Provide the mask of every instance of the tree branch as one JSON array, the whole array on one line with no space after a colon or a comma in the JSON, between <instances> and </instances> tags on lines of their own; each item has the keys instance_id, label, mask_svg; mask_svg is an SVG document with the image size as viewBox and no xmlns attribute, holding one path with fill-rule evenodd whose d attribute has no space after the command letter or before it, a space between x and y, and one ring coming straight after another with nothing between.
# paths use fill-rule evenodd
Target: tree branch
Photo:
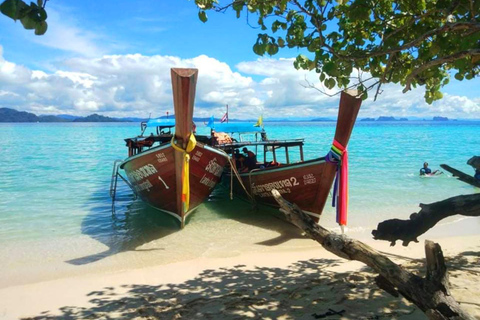
<instances>
[{"instance_id":1,"label":"tree branch","mask_svg":"<svg viewBox=\"0 0 480 320\"><path fill-rule=\"evenodd\" d=\"M394 246L397 240L403 240L403 246L407 246L411 241L418 242L417 237L421 235L433 227L441 220L452 215L475 216L480 216L480 194L474 194L470 195L463 195L454 197L430 204L420 204L421 210L417 213L410 214L410 220L392 219L384 221L378 224L377 229L372 231L375 240L386 240L391 242L391 246Z\"/></svg>"},{"instance_id":2,"label":"tree branch","mask_svg":"<svg viewBox=\"0 0 480 320\"><path fill-rule=\"evenodd\" d=\"M440 246L427 241L425 247L427 258L427 273L426 278L422 278L407 271L374 249L359 241L327 230L317 224L297 206L286 201L277 190L272 190L272 194L280 206L288 221L305 231L308 236L322 245L325 249L342 258L363 262L381 275L377 282L381 282L381 288L386 289L393 294L399 293L415 304L432 319L475 319L461 308L454 298L448 294L448 284L446 280L446 268L444 268L444 261Z\"/></svg>"},{"instance_id":3,"label":"tree branch","mask_svg":"<svg viewBox=\"0 0 480 320\"><path fill-rule=\"evenodd\" d=\"M452 174L455 177L460 181L464 182L478 188L480 188L480 181L479 181L473 177L461 171L451 167L451 166L445 164L441 164L440 167Z\"/></svg>"},{"instance_id":4,"label":"tree branch","mask_svg":"<svg viewBox=\"0 0 480 320\"><path fill-rule=\"evenodd\" d=\"M480 31L480 23L476 22L460 22L456 23L448 23L438 28L429 31L423 34L410 42L398 47L385 50L381 50L369 52L367 52L364 56L355 58L356 57L350 57L354 60L369 58L390 54L398 52L414 47L426 39L439 34L447 32L462 30L476 31Z\"/></svg>"},{"instance_id":5,"label":"tree branch","mask_svg":"<svg viewBox=\"0 0 480 320\"><path fill-rule=\"evenodd\" d=\"M417 68L408 75L406 79L405 88L403 89L403 93L407 92L407 91L411 90L411 84L414 78L422 72L426 70L431 67L445 63L455 61L464 58L468 56L480 56L480 49L471 49L473 50L468 50L457 52L451 55L432 60L424 64Z\"/></svg>"}]
</instances>

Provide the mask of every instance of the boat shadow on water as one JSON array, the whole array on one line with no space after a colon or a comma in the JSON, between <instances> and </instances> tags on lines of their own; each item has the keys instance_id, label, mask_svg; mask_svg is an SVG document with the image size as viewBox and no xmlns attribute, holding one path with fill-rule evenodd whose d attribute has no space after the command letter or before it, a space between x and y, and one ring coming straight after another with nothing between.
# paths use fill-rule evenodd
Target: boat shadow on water
<instances>
[{"instance_id":1,"label":"boat shadow on water","mask_svg":"<svg viewBox=\"0 0 480 320\"><path fill-rule=\"evenodd\" d=\"M67 263L75 265L82 265L92 263L121 252L130 251L142 251L163 250L163 248L141 249L139 247L154 240L160 239L180 230L179 225L175 219L167 214L162 214L156 209L139 200L135 200L130 189L120 187L117 191L117 195L114 208L112 205L112 201L108 194L103 190L97 192L92 195L91 202L94 204L87 215L83 220L81 226L81 230L82 234L87 235L107 246L108 250L98 253L66 261Z\"/></svg>"},{"instance_id":2,"label":"boat shadow on water","mask_svg":"<svg viewBox=\"0 0 480 320\"><path fill-rule=\"evenodd\" d=\"M254 205L246 199L234 195L234 199L230 200L229 191L224 187L220 185L214 191L211 195L208 201L203 204L211 211L216 212L223 219L231 219L243 224L253 226L262 229L277 232L278 236L267 240L255 243L256 245L271 246L280 245L288 241L295 239L305 239L306 237L300 229L288 222L278 208L271 207L264 205Z\"/></svg>"},{"instance_id":3,"label":"boat shadow on water","mask_svg":"<svg viewBox=\"0 0 480 320\"><path fill-rule=\"evenodd\" d=\"M119 253L130 251L145 251L166 250L162 247L143 249L139 247L143 245L163 238L177 232L182 232L179 223L175 218L152 207L140 200L135 200L130 189L122 186L118 188L114 209L112 211L112 201L103 189L98 191L93 194L90 201L91 207L88 213L81 223L81 232L108 247L105 251L65 261L73 265L83 265L96 262ZM243 224L266 230L274 231L278 236L254 244L256 245L271 246L279 245L293 239L301 239L305 237L299 229L284 220L278 209L265 206L254 207L250 203L236 196L233 200L229 199L228 190L219 186L214 191L206 202L197 208L195 212L187 217L185 229L191 228L195 225L202 225L206 223L224 224L220 221L227 219ZM226 228L236 228L234 225ZM239 232L232 229L231 232Z\"/></svg>"}]
</instances>

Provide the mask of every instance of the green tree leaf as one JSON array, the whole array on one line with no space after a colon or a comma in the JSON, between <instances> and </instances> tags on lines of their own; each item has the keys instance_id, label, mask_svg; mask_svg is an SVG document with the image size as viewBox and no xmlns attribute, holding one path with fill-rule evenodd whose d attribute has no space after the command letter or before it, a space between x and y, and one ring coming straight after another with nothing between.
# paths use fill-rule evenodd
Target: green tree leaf
<instances>
[{"instance_id":1,"label":"green tree leaf","mask_svg":"<svg viewBox=\"0 0 480 320\"><path fill-rule=\"evenodd\" d=\"M28 15L24 17L20 19L20 20L22 24L25 29L35 29L38 22L34 20Z\"/></svg>"},{"instance_id":2,"label":"green tree leaf","mask_svg":"<svg viewBox=\"0 0 480 320\"><path fill-rule=\"evenodd\" d=\"M44 35L47 30L48 26L46 21L42 21L38 23L35 29L35 35Z\"/></svg>"},{"instance_id":3,"label":"green tree leaf","mask_svg":"<svg viewBox=\"0 0 480 320\"><path fill-rule=\"evenodd\" d=\"M36 35L43 35L46 31L48 27L46 21L47 17L47 13L43 7L43 1L37 0L37 3L31 2L29 6L21 0L4 0L0 5L0 11L5 15L14 20L20 20L22 25L25 29L34 30Z\"/></svg>"},{"instance_id":4,"label":"green tree leaf","mask_svg":"<svg viewBox=\"0 0 480 320\"><path fill-rule=\"evenodd\" d=\"M204 23L208 20L208 19L207 15L205 11L201 10L200 12L199 10L198 16L200 20Z\"/></svg>"},{"instance_id":5,"label":"green tree leaf","mask_svg":"<svg viewBox=\"0 0 480 320\"><path fill-rule=\"evenodd\" d=\"M20 19L24 16L24 12L23 11L27 6L24 1L18 0L5 0L0 6L0 12L14 20Z\"/></svg>"}]
</instances>

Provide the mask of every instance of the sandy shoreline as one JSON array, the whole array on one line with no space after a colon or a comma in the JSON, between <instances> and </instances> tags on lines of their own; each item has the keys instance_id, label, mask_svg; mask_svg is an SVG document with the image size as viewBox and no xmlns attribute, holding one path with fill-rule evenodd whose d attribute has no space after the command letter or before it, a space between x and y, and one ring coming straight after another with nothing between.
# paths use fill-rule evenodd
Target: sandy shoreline
<instances>
[{"instance_id":1,"label":"sandy shoreline","mask_svg":"<svg viewBox=\"0 0 480 320\"><path fill-rule=\"evenodd\" d=\"M168 264L114 272L100 272L23 285L12 286L0 289L0 318L11 319L30 317L37 319L82 319L86 318L151 319L240 319L244 318L287 319L314 319L313 314L331 319L339 319L340 315L328 315L334 312L341 312L343 319L425 319L423 313L404 299L395 298L378 289L373 282L374 274L361 263L342 260L318 246L284 251L248 253L226 258L202 257ZM444 251L448 264L453 296L471 313L480 320L480 289L478 285L480 278L480 236L470 236L436 239ZM377 250L393 254L389 258L423 276L423 243L413 244L406 248L399 246L392 248L386 242L368 241Z\"/></svg>"}]
</instances>

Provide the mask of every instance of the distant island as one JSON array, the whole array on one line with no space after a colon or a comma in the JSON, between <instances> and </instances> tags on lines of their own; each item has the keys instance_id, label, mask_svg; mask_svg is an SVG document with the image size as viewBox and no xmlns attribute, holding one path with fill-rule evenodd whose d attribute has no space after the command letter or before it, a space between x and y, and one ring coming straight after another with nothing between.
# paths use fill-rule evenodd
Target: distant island
<instances>
[{"instance_id":1,"label":"distant island","mask_svg":"<svg viewBox=\"0 0 480 320\"><path fill-rule=\"evenodd\" d=\"M13 109L7 108L0 108L0 122L130 122L129 120L113 118L108 117L95 114L90 115L86 117L78 117L66 115L61 115L57 116L51 115L44 115L38 116L32 113L27 112L23 111L18 111Z\"/></svg>"},{"instance_id":2,"label":"distant island","mask_svg":"<svg viewBox=\"0 0 480 320\"><path fill-rule=\"evenodd\" d=\"M408 121L408 118L400 118L398 119L392 116L381 116L376 119L374 118L364 118L359 121Z\"/></svg>"},{"instance_id":3,"label":"distant island","mask_svg":"<svg viewBox=\"0 0 480 320\"><path fill-rule=\"evenodd\" d=\"M392 116L381 116L377 118L378 119L368 117L360 119L360 121L409 121L409 119L407 118L398 118L398 119ZM419 119L415 118L412 120L434 121L452 121L452 120L446 117L438 116L434 116L433 119ZM457 121L455 120L453 120L453 121Z\"/></svg>"},{"instance_id":4,"label":"distant island","mask_svg":"<svg viewBox=\"0 0 480 320\"><path fill-rule=\"evenodd\" d=\"M433 121L448 121L450 120L446 117L437 116L433 117Z\"/></svg>"},{"instance_id":5,"label":"distant island","mask_svg":"<svg viewBox=\"0 0 480 320\"><path fill-rule=\"evenodd\" d=\"M144 122L149 120L149 118L139 118L133 117L115 118L94 114L84 117L70 115L66 114L52 115L40 115L38 116L32 113L17 110L9 108L0 108L0 122L73 122ZM193 120L198 123L207 123L212 117L194 117ZM230 119L230 122L255 122L258 120L250 119L246 120L234 119ZM155 119L172 119L176 116L173 114L168 116L161 116ZM220 123L220 118L214 118L214 122ZM321 120L325 122L330 120Z\"/></svg>"},{"instance_id":6,"label":"distant island","mask_svg":"<svg viewBox=\"0 0 480 320\"><path fill-rule=\"evenodd\" d=\"M92 114L85 117L75 116L66 114L52 115L40 115L38 116L32 113L17 110L9 108L0 108L0 122L40 122L44 123L59 122L141 122L148 121L148 118L127 117L119 118L108 117L97 114ZM267 119L263 122L285 122L289 121L314 122L327 122L336 121L336 119L325 117L309 119L307 118L298 119L278 118ZM383 121L389 122L394 121L409 121L409 118L396 118L392 116L379 116L377 119L369 117L358 120L364 122ZM211 117L194 117L193 119L197 124L208 123ZM452 121L452 119L440 116L434 116L432 120L427 119L423 119L423 121ZM256 119L248 119L244 120L238 119L230 119L230 122L256 122ZM168 116L162 116L155 119L175 118L173 114ZM216 123L220 123L220 118L213 118ZM422 120L414 117L413 120Z\"/></svg>"}]
</instances>

